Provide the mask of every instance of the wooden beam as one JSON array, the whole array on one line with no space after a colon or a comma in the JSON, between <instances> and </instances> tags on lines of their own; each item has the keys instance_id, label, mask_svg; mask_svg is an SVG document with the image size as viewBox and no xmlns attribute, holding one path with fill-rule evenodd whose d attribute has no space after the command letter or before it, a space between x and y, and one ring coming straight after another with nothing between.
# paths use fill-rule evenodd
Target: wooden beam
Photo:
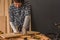
<instances>
[{"instance_id":1,"label":"wooden beam","mask_svg":"<svg viewBox=\"0 0 60 40\"><path fill-rule=\"evenodd\" d=\"M9 0L5 0L5 16L7 16L7 33L10 33L11 32L9 22L9 15L8 11L9 7Z\"/></svg>"},{"instance_id":2,"label":"wooden beam","mask_svg":"<svg viewBox=\"0 0 60 40\"><path fill-rule=\"evenodd\" d=\"M3 31L1 32L6 33L7 32L6 27L7 26L6 21L6 16L0 16L0 31Z\"/></svg>"},{"instance_id":3,"label":"wooden beam","mask_svg":"<svg viewBox=\"0 0 60 40\"><path fill-rule=\"evenodd\" d=\"M4 7L5 3L4 5L4 0L0 0L0 5L1 3L0 8L0 16L4 16L5 10L4 12Z\"/></svg>"}]
</instances>

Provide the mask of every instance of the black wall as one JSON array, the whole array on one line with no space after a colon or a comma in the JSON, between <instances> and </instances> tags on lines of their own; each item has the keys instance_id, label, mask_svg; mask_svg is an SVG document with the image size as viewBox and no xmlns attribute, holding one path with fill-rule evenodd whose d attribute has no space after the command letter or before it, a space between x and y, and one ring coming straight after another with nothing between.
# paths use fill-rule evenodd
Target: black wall
<instances>
[{"instance_id":1,"label":"black wall","mask_svg":"<svg viewBox=\"0 0 60 40\"><path fill-rule=\"evenodd\" d=\"M60 1L58 0L29 0L32 6L32 30L41 32L42 33L51 33L59 31L58 30L58 28L54 26L56 25L53 24L58 23L60 23Z\"/></svg>"}]
</instances>

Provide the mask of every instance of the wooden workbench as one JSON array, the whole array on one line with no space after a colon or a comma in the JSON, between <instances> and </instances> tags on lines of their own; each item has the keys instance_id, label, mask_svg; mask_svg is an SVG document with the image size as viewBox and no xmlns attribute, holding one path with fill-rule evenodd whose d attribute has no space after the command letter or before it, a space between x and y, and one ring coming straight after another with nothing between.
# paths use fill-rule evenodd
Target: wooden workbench
<instances>
[{"instance_id":1,"label":"wooden workbench","mask_svg":"<svg viewBox=\"0 0 60 40\"><path fill-rule=\"evenodd\" d=\"M23 35L19 33L9 33L9 34L2 34L0 35L0 40L23 40L27 38L27 40L36 40L34 37L39 37L39 40L50 40L50 38L40 33L40 34L36 34L36 33L38 33L38 32L28 32L28 34L27 35ZM34 36L28 35L28 34L34 34ZM36 34L36 35L35 34Z\"/></svg>"},{"instance_id":2,"label":"wooden workbench","mask_svg":"<svg viewBox=\"0 0 60 40\"><path fill-rule=\"evenodd\" d=\"M0 40L10 40L14 39L14 40L20 37L22 34L18 34L17 32L17 34L13 33L8 33L10 34L1 34L0 36Z\"/></svg>"}]
</instances>

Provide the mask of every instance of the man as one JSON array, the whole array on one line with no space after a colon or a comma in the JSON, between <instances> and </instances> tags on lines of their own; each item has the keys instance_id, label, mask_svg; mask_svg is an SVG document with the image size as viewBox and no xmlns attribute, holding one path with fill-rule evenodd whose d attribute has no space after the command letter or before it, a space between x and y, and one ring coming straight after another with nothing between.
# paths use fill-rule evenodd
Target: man
<instances>
[{"instance_id":1,"label":"man","mask_svg":"<svg viewBox=\"0 0 60 40\"><path fill-rule=\"evenodd\" d=\"M10 21L11 28L12 28L14 33L17 33L18 31L21 32L21 31L24 32L23 34L27 33L26 32L26 30L29 24L30 20L30 17L31 13L30 15L31 11L31 4L30 6L29 2L25 2L24 0L13 0L13 2L9 9L9 13ZM18 30L17 31L17 29L18 29Z\"/></svg>"}]
</instances>

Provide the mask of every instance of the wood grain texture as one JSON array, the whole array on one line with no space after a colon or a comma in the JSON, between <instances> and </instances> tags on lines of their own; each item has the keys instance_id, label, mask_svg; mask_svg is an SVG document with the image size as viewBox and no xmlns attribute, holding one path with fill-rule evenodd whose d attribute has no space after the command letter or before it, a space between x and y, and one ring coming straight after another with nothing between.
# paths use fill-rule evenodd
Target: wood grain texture
<instances>
[{"instance_id":1,"label":"wood grain texture","mask_svg":"<svg viewBox=\"0 0 60 40\"><path fill-rule=\"evenodd\" d=\"M9 33L5 34L1 34L0 37L5 38L3 39L12 38L16 38L17 36L17 38L21 36L23 34L17 33Z\"/></svg>"},{"instance_id":2,"label":"wood grain texture","mask_svg":"<svg viewBox=\"0 0 60 40\"><path fill-rule=\"evenodd\" d=\"M7 22L6 18L7 20L6 16L0 16L0 31L3 31L1 32L6 33L7 32L6 28L7 30Z\"/></svg>"}]
</instances>

